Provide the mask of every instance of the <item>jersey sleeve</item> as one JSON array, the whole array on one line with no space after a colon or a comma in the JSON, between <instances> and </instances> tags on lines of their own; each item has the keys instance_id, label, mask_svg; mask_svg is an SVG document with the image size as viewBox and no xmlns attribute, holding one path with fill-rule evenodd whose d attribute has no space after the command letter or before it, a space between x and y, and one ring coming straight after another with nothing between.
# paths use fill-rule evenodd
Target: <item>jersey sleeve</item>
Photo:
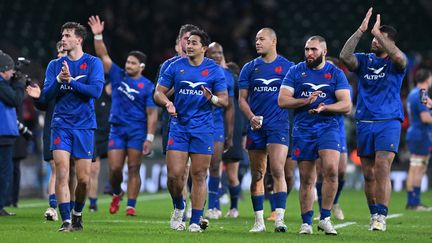
<instances>
[{"instance_id":1,"label":"jersey sleeve","mask_svg":"<svg viewBox=\"0 0 432 243\"><path fill-rule=\"evenodd\" d=\"M80 93L91 98L95 98L95 99L99 98L102 92L103 87L104 83L104 74L103 65L99 58L94 58L92 63L92 67L91 71L89 75L88 84L78 82L73 80L70 82L70 86L75 90Z\"/></svg>"},{"instance_id":2,"label":"jersey sleeve","mask_svg":"<svg viewBox=\"0 0 432 243\"><path fill-rule=\"evenodd\" d=\"M225 77L227 85L228 95L229 97L233 97L234 95L234 77L232 73L230 71L226 70L225 73Z\"/></svg>"},{"instance_id":3,"label":"jersey sleeve","mask_svg":"<svg viewBox=\"0 0 432 243\"><path fill-rule=\"evenodd\" d=\"M350 86L348 81L343 71L338 69L336 73L336 85L335 90L347 89L350 90Z\"/></svg>"},{"instance_id":4,"label":"jersey sleeve","mask_svg":"<svg viewBox=\"0 0 432 243\"><path fill-rule=\"evenodd\" d=\"M148 93L148 94L146 98L146 107L149 108L155 108L156 106L154 102L153 97L154 88L155 88L154 84L149 81L148 88L149 86Z\"/></svg>"},{"instance_id":5,"label":"jersey sleeve","mask_svg":"<svg viewBox=\"0 0 432 243\"><path fill-rule=\"evenodd\" d=\"M108 78L112 85L117 85L120 83L124 76L124 70L117 65L118 64L112 63L111 67L108 73Z\"/></svg>"},{"instance_id":6,"label":"jersey sleeve","mask_svg":"<svg viewBox=\"0 0 432 243\"><path fill-rule=\"evenodd\" d=\"M291 68L290 68L282 81L280 89L281 88L289 89L293 94L295 90L295 75L296 71L295 66L291 66Z\"/></svg>"},{"instance_id":7,"label":"jersey sleeve","mask_svg":"<svg viewBox=\"0 0 432 243\"><path fill-rule=\"evenodd\" d=\"M224 71L223 70L221 67L217 66L217 67L215 71L215 81L212 88L213 92L215 93L227 91L227 84Z\"/></svg>"},{"instance_id":8,"label":"jersey sleeve","mask_svg":"<svg viewBox=\"0 0 432 243\"><path fill-rule=\"evenodd\" d=\"M239 89L249 89L250 81L249 82L250 77L252 62L245 64L242 69L240 73L238 81L239 85Z\"/></svg>"},{"instance_id":9,"label":"jersey sleeve","mask_svg":"<svg viewBox=\"0 0 432 243\"><path fill-rule=\"evenodd\" d=\"M355 56L358 62L358 65L357 70L353 71L357 74L360 75L363 70L367 67L367 63L368 55L364 53L354 53Z\"/></svg>"},{"instance_id":10,"label":"jersey sleeve","mask_svg":"<svg viewBox=\"0 0 432 243\"><path fill-rule=\"evenodd\" d=\"M172 65L175 63L171 63L166 70L162 73L161 74L158 81L158 84L167 88L170 89L174 84L175 65Z\"/></svg>"},{"instance_id":11,"label":"jersey sleeve","mask_svg":"<svg viewBox=\"0 0 432 243\"><path fill-rule=\"evenodd\" d=\"M56 79L57 75L55 69L56 64L55 60L52 60L48 65L45 76L45 78L42 92L44 101L48 101L54 98L57 94L59 90L60 86Z\"/></svg>"}]
</instances>

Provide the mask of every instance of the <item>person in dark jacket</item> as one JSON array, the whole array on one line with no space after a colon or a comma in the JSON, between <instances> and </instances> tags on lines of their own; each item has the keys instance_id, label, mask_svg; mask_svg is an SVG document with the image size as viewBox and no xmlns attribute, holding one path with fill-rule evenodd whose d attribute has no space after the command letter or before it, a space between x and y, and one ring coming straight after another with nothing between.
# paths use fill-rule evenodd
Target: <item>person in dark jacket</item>
<instances>
[{"instance_id":1,"label":"person in dark jacket","mask_svg":"<svg viewBox=\"0 0 432 243\"><path fill-rule=\"evenodd\" d=\"M8 195L12 172L12 161L13 147L16 137L19 135L17 121L16 108L22 103L24 84L18 80L10 81L14 73L14 61L9 55L1 51L0 52L0 117L2 118L2 122L0 122L0 216L14 216L14 213L7 212L4 208Z\"/></svg>"}]
</instances>

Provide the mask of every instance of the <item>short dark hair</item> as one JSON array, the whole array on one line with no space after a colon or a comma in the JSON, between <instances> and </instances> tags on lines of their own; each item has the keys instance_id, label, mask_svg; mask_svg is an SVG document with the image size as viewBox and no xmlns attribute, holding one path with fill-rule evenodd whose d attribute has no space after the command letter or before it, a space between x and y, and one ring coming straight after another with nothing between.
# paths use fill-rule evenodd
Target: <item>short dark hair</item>
<instances>
[{"instance_id":1,"label":"short dark hair","mask_svg":"<svg viewBox=\"0 0 432 243\"><path fill-rule=\"evenodd\" d=\"M194 30L190 32L190 36L195 35L200 37L200 41L203 46L209 46L211 42L210 38L206 32L202 30L198 29L199 30Z\"/></svg>"},{"instance_id":2,"label":"short dark hair","mask_svg":"<svg viewBox=\"0 0 432 243\"><path fill-rule=\"evenodd\" d=\"M181 38L185 33L190 32L195 30L199 30L200 29L196 26L191 24L185 24L180 27L179 33L177 37L178 40L181 39Z\"/></svg>"},{"instance_id":3,"label":"short dark hair","mask_svg":"<svg viewBox=\"0 0 432 243\"><path fill-rule=\"evenodd\" d=\"M310 40L316 40L320 42L318 43L324 43L322 42L326 43L326 42L325 38L319 35L313 35L315 36L311 36L311 37L307 39Z\"/></svg>"},{"instance_id":4,"label":"short dark hair","mask_svg":"<svg viewBox=\"0 0 432 243\"><path fill-rule=\"evenodd\" d=\"M387 25L383 25L380 27L380 31L384 33L387 33L387 37L395 42L396 42L397 38L397 31L393 26Z\"/></svg>"},{"instance_id":5,"label":"short dark hair","mask_svg":"<svg viewBox=\"0 0 432 243\"><path fill-rule=\"evenodd\" d=\"M135 50L130 52L129 51L128 56L132 56L136 57L139 61L141 63L146 64L147 57L144 53L140 51Z\"/></svg>"},{"instance_id":6,"label":"short dark hair","mask_svg":"<svg viewBox=\"0 0 432 243\"><path fill-rule=\"evenodd\" d=\"M84 41L86 38L87 34L87 30L85 26L84 26L79 23L75 22L66 22L61 28L61 32L62 34L65 29L73 29L76 36L81 37Z\"/></svg>"},{"instance_id":7,"label":"short dark hair","mask_svg":"<svg viewBox=\"0 0 432 243\"><path fill-rule=\"evenodd\" d=\"M424 69L418 69L414 77L415 84L416 83L424 83L432 74L430 70Z\"/></svg>"}]
</instances>

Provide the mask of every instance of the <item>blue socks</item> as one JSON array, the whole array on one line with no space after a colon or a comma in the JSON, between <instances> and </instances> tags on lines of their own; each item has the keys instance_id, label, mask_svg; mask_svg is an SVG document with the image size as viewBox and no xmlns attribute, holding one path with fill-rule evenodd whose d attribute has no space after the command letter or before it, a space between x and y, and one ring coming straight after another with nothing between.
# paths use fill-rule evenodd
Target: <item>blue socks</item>
<instances>
[{"instance_id":1,"label":"blue socks","mask_svg":"<svg viewBox=\"0 0 432 243\"><path fill-rule=\"evenodd\" d=\"M238 186L229 186L230 197L231 205L230 209L236 208L237 210L238 206L238 202L241 189L240 184L236 185Z\"/></svg>"},{"instance_id":2,"label":"blue socks","mask_svg":"<svg viewBox=\"0 0 432 243\"><path fill-rule=\"evenodd\" d=\"M77 202L76 200L75 204L74 209L75 212L80 213L81 213L84 207L85 203Z\"/></svg>"},{"instance_id":3,"label":"blue socks","mask_svg":"<svg viewBox=\"0 0 432 243\"><path fill-rule=\"evenodd\" d=\"M70 220L71 218L71 216L70 211L71 213L70 203L68 202L64 203L61 203L58 205L59 207L60 214L63 221Z\"/></svg>"},{"instance_id":4,"label":"blue socks","mask_svg":"<svg viewBox=\"0 0 432 243\"><path fill-rule=\"evenodd\" d=\"M328 217L330 217L331 213L331 210L329 209L325 209L321 208L320 211L320 220L322 220Z\"/></svg>"},{"instance_id":5,"label":"blue socks","mask_svg":"<svg viewBox=\"0 0 432 243\"><path fill-rule=\"evenodd\" d=\"M318 200L319 209L321 209L322 201L322 182L316 182L317 198L318 196L317 202Z\"/></svg>"},{"instance_id":6,"label":"blue socks","mask_svg":"<svg viewBox=\"0 0 432 243\"><path fill-rule=\"evenodd\" d=\"M273 194L275 199L275 208L280 208L285 209L286 207L287 193L285 192L278 192Z\"/></svg>"},{"instance_id":7,"label":"blue socks","mask_svg":"<svg viewBox=\"0 0 432 243\"><path fill-rule=\"evenodd\" d=\"M75 201L70 201L70 210L74 209L75 207Z\"/></svg>"},{"instance_id":8,"label":"blue socks","mask_svg":"<svg viewBox=\"0 0 432 243\"><path fill-rule=\"evenodd\" d=\"M192 209L192 215L190 221L190 225L194 223L199 225L200 221L200 219L203 215L204 209L198 210L200 209Z\"/></svg>"},{"instance_id":9,"label":"blue socks","mask_svg":"<svg viewBox=\"0 0 432 243\"><path fill-rule=\"evenodd\" d=\"M302 219L303 223L310 225L312 225L312 219L314 212L315 211L311 210L303 214L301 214Z\"/></svg>"},{"instance_id":10,"label":"blue socks","mask_svg":"<svg viewBox=\"0 0 432 243\"><path fill-rule=\"evenodd\" d=\"M264 195L261 195L257 196L251 196L254 212L263 210L264 199Z\"/></svg>"},{"instance_id":11,"label":"blue socks","mask_svg":"<svg viewBox=\"0 0 432 243\"><path fill-rule=\"evenodd\" d=\"M49 206L52 208L56 209L57 207L57 202L56 195L54 194L50 194L49 197Z\"/></svg>"},{"instance_id":12,"label":"blue socks","mask_svg":"<svg viewBox=\"0 0 432 243\"><path fill-rule=\"evenodd\" d=\"M377 208L378 214L381 215L387 216L388 212L388 210L387 206L386 206L382 204L376 204Z\"/></svg>"},{"instance_id":13,"label":"blue socks","mask_svg":"<svg viewBox=\"0 0 432 243\"><path fill-rule=\"evenodd\" d=\"M371 215L379 213L378 212L377 204L368 204L368 205L370 212Z\"/></svg>"},{"instance_id":14,"label":"blue socks","mask_svg":"<svg viewBox=\"0 0 432 243\"><path fill-rule=\"evenodd\" d=\"M172 199L173 205L175 209L178 209L183 210L185 207L185 202L183 198L183 196L181 196L176 198L172 197Z\"/></svg>"},{"instance_id":15,"label":"blue socks","mask_svg":"<svg viewBox=\"0 0 432 243\"><path fill-rule=\"evenodd\" d=\"M208 185L208 209L218 208L217 207L219 199L219 193L218 195L220 178L218 177L209 176Z\"/></svg>"},{"instance_id":16,"label":"blue socks","mask_svg":"<svg viewBox=\"0 0 432 243\"><path fill-rule=\"evenodd\" d=\"M134 199L128 198L127 207L130 207L135 208L136 203L136 199Z\"/></svg>"},{"instance_id":17,"label":"blue socks","mask_svg":"<svg viewBox=\"0 0 432 243\"><path fill-rule=\"evenodd\" d=\"M271 212L274 212L276 208L275 196L274 193L270 193L268 196L269 201L271 209Z\"/></svg>"},{"instance_id":18,"label":"blue socks","mask_svg":"<svg viewBox=\"0 0 432 243\"><path fill-rule=\"evenodd\" d=\"M337 190L333 204L337 204L342 190L344 186L345 182L344 180L340 180L338 183L338 186Z\"/></svg>"},{"instance_id":19,"label":"blue socks","mask_svg":"<svg viewBox=\"0 0 432 243\"><path fill-rule=\"evenodd\" d=\"M91 206L96 206L97 204L97 198L93 198L89 197L90 205Z\"/></svg>"}]
</instances>

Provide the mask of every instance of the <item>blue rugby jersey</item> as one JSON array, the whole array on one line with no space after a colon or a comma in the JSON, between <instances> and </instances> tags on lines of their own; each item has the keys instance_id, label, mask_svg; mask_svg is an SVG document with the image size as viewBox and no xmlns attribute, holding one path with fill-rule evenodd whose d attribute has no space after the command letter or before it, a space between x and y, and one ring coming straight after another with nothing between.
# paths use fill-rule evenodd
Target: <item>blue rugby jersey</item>
<instances>
[{"instance_id":1,"label":"blue rugby jersey","mask_svg":"<svg viewBox=\"0 0 432 243\"><path fill-rule=\"evenodd\" d=\"M322 91L322 94L318 97L316 101L311 104L295 109L294 113L295 117L294 122L294 126L299 128L310 129L311 133L316 128L318 129L326 127L329 122L339 121L341 114L324 112L317 114L309 114L308 111L317 107L321 103L328 104L332 104L337 102L335 91L343 89L350 89L348 82L342 70L327 62L322 69L318 70L309 69L304 61L290 68L282 83L282 88L287 88L293 91L293 97L298 99L301 98L307 98L315 91Z\"/></svg>"},{"instance_id":2,"label":"blue rugby jersey","mask_svg":"<svg viewBox=\"0 0 432 243\"><path fill-rule=\"evenodd\" d=\"M220 107L214 107L213 114L214 123L215 129L223 129L224 127L224 108ZM229 97L233 97L234 95L234 77L232 73L227 69L222 69L224 70L225 78L227 86L228 95Z\"/></svg>"},{"instance_id":3,"label":"blue rugby jersey","mask_svg":"<svg viewBox=\"0 0 432 243\"><path fill-rule=\"evenodd\" d=\"M289 69L294 64L285 58L279 55L273 62L269 63L264 62L260 56L244 65L241 71L239 79L239 89L246 89L249 91L248 102L252 112L257 116L264 116L262 129L268 130L281 129L288 129L289 124L288 119L288 110L280 108L278 105L278 97L280 88L282 81Z\"/></svg>"},{"instance_id":4,"label":"blue rugby jersey","mask_svg":"<svg viewBox=\"0 0 432 243\"><path fill-rule=\"evenodd\" d=\"M227 87L223 69L211 59L205 58L201 64L197 66L193 66L189 64L188 58L181 58L170 64L164 73L159 77L158 84L168 88L174 87L174 105L178 114L177 118L171 118L170 131L201 133L212 133L214 129L212 108L212 104L203 94L201 87L202 85L208 88L214 93L226 91Z\"/></svg>"},{"instance_id":5,"label":"blue rugby jersey","mask_svg":"<svg viewBox=\"0 0 432 243\"><path fill-rule=\"evenodd\" d=\"M358 94L356 110L356 120L379 120L398 119L403 121L404 117L402 104L400 96L400 92L404 76L405 76L406 70L398 71L390 58L378 58L372 53L355 53L359 66L355 72L358 77Z\"/></svg>"},{"instance_id":6,"label":"blue rugby jersey","mask_svg":"<svg viewBox=\"0 0 432 243\"><path fill-rule=\"evenodd\" d=\"M165 60L167 61L164 61L160 67L159 73L158 76L159 77L164 73L170 64L181 58L183 58L179 55L175 55L177 56L171 57L172 58Z\"/></svg>"},{"instance_id":7,"label":"blue rugby jersey","mask_svg":"<svg viewBox=\"0 0 432 243\"><path fill-rule=\"evenodd\" d=\"M427 123L423 123L420 117L420 113L425 112L430 112L428 108L423 104L421 103L420 90L419 88L415 88L410 91L407 100L407 106L409 121L410 125L407 132L407 140L418 141L431 141L432 137L431 135L432 129L432 125Z\"/></svg>"},{"instance_id":8,"label":"blue rugby jersey","mask_svg":"<svg viewBox=\"0 0 432 243\"><path fill-rule=\"evenodd\" d=\"M141 76L137 79L133 79L121 68L117 65L113 63L109 71L108 76L112 86L112 103L109 121L113 124L125 125L133 127L143 128L147 128L147 117L146 108L156 108L153 99L154 84L145 77Z\"/></svg>"},{"instance_id":9,"label":"blue rugby jersey","mask_svg":"<svg viewBox=\"0 0 432 243\"><path fill-rule=\"evenodd\" d=\"M94 129L97 127L94 107L94 100L98 98L101 94L104 83L104 72L102 63L100 59L85 53L80 59L73 61L66 56L53 60L49 63L47 67L43 93L45 94L46 100L56 99L56 101L51 126L53 128L86 129ZM70 73L73 80L68 84L65 80L61 84L55 79L61 70L63 61L67 62L69 67Z\"/></svg>"}]
</instances>

